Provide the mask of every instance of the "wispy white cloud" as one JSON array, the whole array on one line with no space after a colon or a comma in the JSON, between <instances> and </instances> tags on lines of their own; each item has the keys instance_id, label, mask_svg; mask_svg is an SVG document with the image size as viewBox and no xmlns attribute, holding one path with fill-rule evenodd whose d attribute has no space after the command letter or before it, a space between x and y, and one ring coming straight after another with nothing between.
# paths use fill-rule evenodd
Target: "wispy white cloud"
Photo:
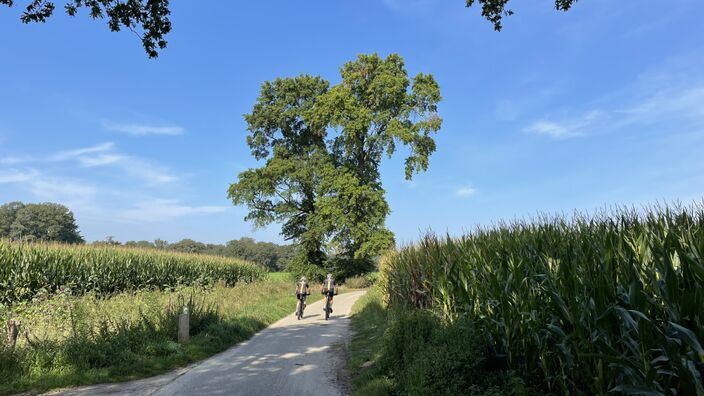
<instances>
[{"instance_id":1,"label":"wispy white cloud","mask_svg":"<svg viewBox=\"0 0 704 396\"><path fill-rule=\"evenodd\" d=\"M595 110L571 119L563 120L558 122L556 121L542 120L536 121L523 129L523 132L531 134L547 136L556 139L565 139L583 136L587 133L588 129L601 120L605 118L604 114L600 111Z\"/></svg>"},{"instance_id":2,"label":"wispy white cloud","mask_svg":"<svg viewBox=\"0 0 704 396\"><path fill-rule=\"evenodd\" d=\"M55 154L49 157L49 161L63 161L78 158L85 156L89 154L102 153L113 150L114 143L110 142L105 143L94 146L70 150L62 151Z\"/></svg>"},{"instance_id":3,"label":"wispy white cloud","mask_svg":"<svg viewBox=\"0 0 704 396\"><path fill-rule=\"evenodd\" d=\"M119 169L131 177L141 180L150 185L160 184L173 182L178 180L178 177L172 174L166 167L155 164L150 161L137 157L110 152L101 154L96 156L81 156L77 158L81 165L85 167L102 167L111 166Z\"/></svg>"},{"instance_id":4,"label":"wispy white cloud","mask_svg":"<svg viewBox=\"0 0 704 396\"><path fill-rule=\"evenodd\" d=\"M588 106L589 110L579 112L572 111L563 117L546 116L529 124L522 132L562 139L613 132L635 126L640 130L657 127L661 132L694 129L704 130L704 74L698 69L692 69L691 64L700 64L703 59L699 56L697 63L687 57L683 59L677 58L669 61L663 66L640 75L634 83L618 91L609 93Z\"/></svg>"},{"instance_id":5,"label":"wispy white cloud","mask_svg":"<svg viewBox=\"0 0 704 396\"><path fill-rule=\"evenodd\" d=\"M469 197L473 196L477 194L477 190L474 188L470 186L465 186L458 188L455 192L455 196L460 197Z\"/></svg>"},{"instance_id":6,"label":"wispy white cloud","mask_svg":"<svg viewBox=\"0 0 704 396\"><path fill-rule=\"evenodd\" d=\"M0 183L19 183L29 181L34 179L38 173L37 171L33 170L23 170L9 169L4 171L0 171Z\"/></svg>"},{"instance_id":7,"label":"wispy white cloud","mask_svg":"<svg viewBox=\"0 0 704 396\"><path fill-rule=\"evenodd\" d=\"M10 157L6 157L0 158L0 164L7 165L12 165L24 163L29 162L33 160L33 158L24 156L8 156Z\"/></svg>"},{"instance_id":8,"label":"wispy white cloud","mask_svg":"<svg viewBox=\"0 0 704 396\"><path fill-rule=\"evenodd\" d=\"M135 136L156 135L183 135L186 130L182 127L173 125L167 126L160 126L129 123L131 124L122 124L105 122L104 126L107 130L115 132L123 133Z\"/></svg>"},{"instance_id":9,"label":"wispy white cloud","mask_svg":"<svg viewBox=\"0 0 704 396\"><path fill-rule=\"evenodd\" d=\"M120 168L128 174L145 182L151 185L169 183L177 181L178 177L172 173L165 167L157 165L145 160L133 157L126 157L117 163Z\"/></svg>"},{"instance_id":10,"label":"wispy white cloud","mask_svg":"<svg viewBox=\"0 0 704 396\"><path fill-rule=\"evenodd\" d=\"M111 142L107 142L98 145L70 150L66 150L50 155L41 158L28 156L18 157L11 157L4 159L3 164L19 164L72 161L76 161L82 166L87 168L112 166L120 170L131 177L141 180L150 185L174 182L179 178L171 173L169 169L142 158L119 153L115 149L115 144Z\"/></svg>"},{"instance_id":11,"label":"wispy white cloud","mask_svg":"<svg viewBox=\"0 0 704 396\"><path fill-rule=\"evenodd\" d=\"M149 160L120 153L112 142L93 146L62 151L52 154L33 157L22 157L21 165L0 165L0 189L22 200L56 202L66 205L74 212L80 224L99 229L106 235L112 234L111 229L130 224L168 223L183 217L215 214L227 211L231 206L203 205L191 202L185 203L177 199L151 199L151 195L157 188L160 194L177 193L172 184L166 184L178 179L169 169ZM68 167L73 168L68 176L59 172ZM99 168L98 178L93 174Z\"/></svg>"},{"instance_id":12,"label":"wispy white cloud","mask_svg":"<svg viewBox=\"0 0 704 396\"><path fill-rule=\"evenodd\" d=\"M625 122L629 123L644 122L650 122L670 118L704 120L704 81L699 86L672 88L667 88L659 90L653 94L633 104L629 108L616 113L622 115Z\"/></svg>"},{"instance_id":13,"label":"wispy white cloud","mask_svg":"<svg viewBox=\"0 0 704 396\"><path fill-rule=\"evenodd\" d=\"M0 171L0 183L12 183L21 185L38 199L65 203L74 202L87 202L97 193L97 189L93 186L82 180L51 176L34 169L16 170L18 169L10 169L5 171Z\"/></svg>"},{"instance_id":14,"label":"wispy white cloud","mask_svg":"<svg viewBox=\"0 0 704 396\"><path fill-rule=\"evenodd\" d=\"M78 159L81 164L85 167L94 167L110 165L128 159L128 157L122 155L114 154L103 154L98 156L92 157L79 157Z\"/></svg>"},{"instance_id":15,"label":"wispy white cloud","mask_svg":"<svg viewBox=\"0 0 704 396\"><path fill-rule=\"evenodd\" d=\"M53 201L62 202L81 200L89 199L97 193L97 188L82 181L62 178L48 177L43 175L34 178L29 182L30 191L39 198Z\"/></svg>"},{"instance_id":16,"label":"wispy white cloud","mask_svg":"<svg viewBox=\"0 0 704 396\"><path fill-rule=\"evenodd\" d=\"M42 157L24 156L11 156L0 159L0 164L10 165L28 163L55 162L59 162L84 158L88 155L107 152L112 150L115 144L111 142L107 142L98 145L87 147L57 152L57 153Z\"/></svg>"},{"instance_id":17,"label":"wispy white cloud","mask_svg":"<svg viewBox=\"0 0 704 396\"><path fill-rule=\"evenodd\" d=\"M191 206L179 204L177 200L163 199L155 199L153 200L140 202L133 208L121 211L118 215L118 218L124 221L140 223L162 222L172 220L179 217L197 214L211 214L224 212L230 208L226 206Z\"/></svg>"},{"instance_id":18,"label":"wispy white cloud","mask_svg":"<svg viewBox=\"0 0 704 396\"><path fill-rule=\"evenodd\" d=\"M559 139L562 138L580 136L580 135L573 131L570 131L566 126L559 124L555 122L547 121L537 121L522 130L527 133L535 134L540 135L544 135Z\"/></svg>"},{"instance_id":19,"label":"wispy white cloud","mask_svg":"<svg viewBox=\"0 0 704 396\"><path fill-rule=\"evenodd\" d=\"M81 165L88 168L95 167L105 167L109 166L117 168L131 177L141 180L150 185L174 182L179 178L172 174L168 168L155 164L150 161L137 157L115 153L104 153L93 157L83 156L77 158Z\"/></svg>"}]
</instances>

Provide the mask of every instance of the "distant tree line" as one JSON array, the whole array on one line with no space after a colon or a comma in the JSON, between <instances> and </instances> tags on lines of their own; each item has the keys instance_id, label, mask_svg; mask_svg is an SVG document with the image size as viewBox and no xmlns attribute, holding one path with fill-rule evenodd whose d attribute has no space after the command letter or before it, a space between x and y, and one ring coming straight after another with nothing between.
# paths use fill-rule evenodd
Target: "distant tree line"
<instances>
[{"instance_id":1,"label":"distant tree line","mask_svg":"<svg viewBox=\"0 0 704 396\"><path fill-rule=\"evenodd\" d=\"M0 238L36 242L85 243L85 239L81 235L73 213L65 206L55 203L26 204L18 201L14 201L0 206ZM207 254L240 258L264 265L271 271L279 271L286 267L296 251L296 245L280 245L268 242L258 242L251 238L243 237L238 240L232 240L224 244L207 244L190 239L186 239L173 243L160 239L152 241L136 241L132 240L122 243L116 240L111 235L102 240L93 242L94 245L104 245L162 249L190 253Z\"/></svg>"},{"instance_id":2,"label":"distant tree line","mask_svg":"<svg viewBox=\"0 0 704 396\"><path fill-rule=\"evenodd\" d=\"M170 243L161 239L157 239L152 242L144 240L137 241L131 240L124 243L115 240L111 235L102 240L93 242L92 245L104 245L121 246L137 248L148 248L168 250L186 253L205 254L239 258L254 262L265 266L271 271L281 271L286 267L296 251L296 245L280 245L269 242L257 242L253 238L243 237L238 240L232 240L224 244L208 244L189 239L184 239L174 243Z\"/></svg>"}]
</instances>

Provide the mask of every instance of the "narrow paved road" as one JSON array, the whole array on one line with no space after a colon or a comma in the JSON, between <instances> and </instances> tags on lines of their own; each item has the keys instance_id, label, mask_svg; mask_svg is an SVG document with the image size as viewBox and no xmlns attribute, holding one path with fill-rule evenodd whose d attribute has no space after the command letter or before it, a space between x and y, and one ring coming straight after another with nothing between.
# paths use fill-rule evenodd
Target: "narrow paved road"
<instances>
[{"instance_id":1,"label":"narrow paved road","mask_svg":"<svg viewBox=\"0 0 704 396\"><path fill-rule=\"evenodd\" d=\"M259 333L249 340L224 352L185 368L159 376L131 382L91 386L50 393L54 395L76 396L93 395L148 395L152 396L179 395L311 395L315 394L334 395L346 394L344 370L345 360L344 345L349 337L349 313L353 303L365 292L351 292L335 296L334 312L330 320L325 322L323 315L323 302L319 301L307 306L303 320L298 321L292 314Z\"/></svg>"}]
</instances>

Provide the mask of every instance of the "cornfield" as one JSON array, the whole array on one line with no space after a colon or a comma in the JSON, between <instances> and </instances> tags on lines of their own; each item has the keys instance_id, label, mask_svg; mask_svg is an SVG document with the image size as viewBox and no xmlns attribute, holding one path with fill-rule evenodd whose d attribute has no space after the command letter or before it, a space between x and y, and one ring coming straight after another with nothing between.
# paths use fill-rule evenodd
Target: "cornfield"
<instances>
[{"instance_id":1,"label":"cornfield","mask_svg":"<svg viewBox=\"0 0 704 396\"><path fill-rule=\"evenodd\" d=\"M704 204L687 207L655 207L642 210L618 209L593 216L576 215L572 218L550 217L501 224L489 229L478 229L458 239L428 235L419 243L388 254L381 262L381 281L387 292L390 306L411 309L428 309L436 312L449 322L463 316L471 318L486 337L488 346L509 368L525 374L547 393L581 395L603 394L674 395L704 395L702 380L704 373L704 263Z\"/></svg>"},{"instance_id":2,"label":"cornfield","mask_svg":"<svg viewBox=\"0 0 704 396\"><path fill-rule=\"evenodd\" d=\"M240 260L222 257L115 247L96 247L79 245L33 244L0 240L0 303L10 305L16 302L30 300L40 290L51 292L66 286L75 294L91 292L101 296L106 296L122 291L144 289L162 289L179 285L210 284L216 281L222 281L229 286L233 286L238 282L249 282L262 279L267 275L263 267Z\"/></svg>"}]
</instances>

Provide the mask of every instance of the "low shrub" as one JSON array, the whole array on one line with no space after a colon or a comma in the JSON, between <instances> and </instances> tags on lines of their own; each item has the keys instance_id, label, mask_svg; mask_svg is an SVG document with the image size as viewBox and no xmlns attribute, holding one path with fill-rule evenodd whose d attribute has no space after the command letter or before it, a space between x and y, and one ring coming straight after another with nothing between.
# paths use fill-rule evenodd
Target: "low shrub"
<instances>
[{"instance_id":1,"label":"low shrub","mask_svg":"<svg viewBox=\"0 0 704 396\"><path fill-rule=\"evenodd\" d=\"M365 288L370 286L370 284L365 276L355 276L355 277L347 278L345 281L345 285L350 288L356 289L360 289Z\"/></svg>"},{"instance_id":2,"label":"low shrub","mask_svg":"<svg viewBox=\"0 0 704 396\"><path fill-rule=\"evenodd\" d=\"M371 287L371 286L375 285L378 279L378 272L374 272L363 275L361 275L348 278L345 281L345 285L350 288L358 289Z\"/></svg>"}]
</instances>

